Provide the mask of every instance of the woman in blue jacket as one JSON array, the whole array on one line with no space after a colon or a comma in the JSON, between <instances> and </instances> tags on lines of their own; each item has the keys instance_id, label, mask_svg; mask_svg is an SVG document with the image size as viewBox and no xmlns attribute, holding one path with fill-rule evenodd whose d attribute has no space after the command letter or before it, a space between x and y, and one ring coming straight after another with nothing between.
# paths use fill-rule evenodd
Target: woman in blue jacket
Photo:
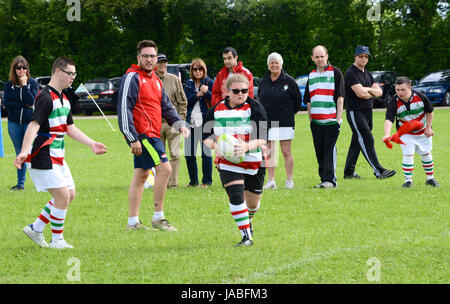
<instances>
[{"instance_id":1,"label":"woman in blue jacket","mask_svg":"<svg viewBox=\"0 0 450 304\"><path fill-rule=\"evenodd\" d=\"M185 152L186 162L190 180L188 187L194 187L199 184L198 177L198 172L196 158L196 152L199 143L201 144L202 154L202 170L203 176L200 188L206 188L212 184L212 163L211 150L202 144L202 123L211 104L211 93L214 81L207 76L207 68L205 63L202 59L198 58L191 61L190 72L190 79L186 82L185 91L188 100L186 121L190 127L190 136L185 139Z\"/></svg>"},{"instance_id":2,"label":"woman in blue jacket","mask_svg":"<svg viewBox=\"0 0 450 304\"><path fill-rule=\"evenodd\" d=\"M5 107L8 112L8 132L15 149L16 155L20 153L25 132L32 117L34 101L39 91L38 83L34 79L30 77L30 67L26 59L21 56L17 56L12 62L9 75L9 81L5 84L4 93L4 103ZM26 166L22 166L22 169L17 169L17 185L9 189L11 190L24 190L24 186L26 173Z\"/></svg>"}]
</instances>

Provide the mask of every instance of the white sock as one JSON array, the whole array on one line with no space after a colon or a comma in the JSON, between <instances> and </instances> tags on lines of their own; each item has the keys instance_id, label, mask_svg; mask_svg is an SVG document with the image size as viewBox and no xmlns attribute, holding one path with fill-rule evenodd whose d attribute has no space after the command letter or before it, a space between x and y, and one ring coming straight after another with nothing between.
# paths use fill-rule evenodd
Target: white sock
<instances>
[{"instance_id":1,"label":"white sock","mask_svg":"<svg viewBox=\"0 0 450 304\"><path fill-rule=\"evenodd\" d=\"M135 217L129 217L128 220L128 225L131 226L132 226L138 223L139 221L139 217L137 216L133 216Z\"/></svg>"},{"instance_id":2,"label":"white sock","mask_svg":"<svg viewBox=\"0 0 450 304\"><path fill-rule=\"evenodd\" d=\"M154 211L154 213L153 220L157 220L163 218L164 216L164 211Z\"/></svg>"}]
</instances>

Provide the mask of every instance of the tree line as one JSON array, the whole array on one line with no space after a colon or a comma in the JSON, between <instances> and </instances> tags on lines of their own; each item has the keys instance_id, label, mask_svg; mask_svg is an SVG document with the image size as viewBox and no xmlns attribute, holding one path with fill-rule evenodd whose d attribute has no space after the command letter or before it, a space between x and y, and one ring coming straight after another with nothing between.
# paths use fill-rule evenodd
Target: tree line
<instances>
[{"instance_id":1,"label":"tree line","mask_svg":"<svg viewBox=\"0 0 450 304\"><path fill-rule=\"evenodd\" d=\"M278 52L283 56L284 62L283 68L294 77L308 73L314 67L310 57L312 48L318 44L326 46L330 56L330 62L345 71L352 61L356 45L368 45L373 55L368 66L369 70L392 70L417 80L428 72L450 67L450 23L448 17L449 2L434 0L219 0L0 0L0 80L7 80L11 61L21 53L30 63L33 76L50 75L52 61L63 55L71 57L76 63L79 74L78 81L85 81L91 78L121 76L131 64L136 62L136 43L143 39L151 39L157 43L160 51L167 55L170 63L186 63L197 57L204 59L207 65L219 70L223 65L221 52L228 45L237 49L240 60L257 76L262 76L267 69L266 59L269 53ZM79 21L70 21L70 15L79 13Z\"/></svg>"}]
</instances>

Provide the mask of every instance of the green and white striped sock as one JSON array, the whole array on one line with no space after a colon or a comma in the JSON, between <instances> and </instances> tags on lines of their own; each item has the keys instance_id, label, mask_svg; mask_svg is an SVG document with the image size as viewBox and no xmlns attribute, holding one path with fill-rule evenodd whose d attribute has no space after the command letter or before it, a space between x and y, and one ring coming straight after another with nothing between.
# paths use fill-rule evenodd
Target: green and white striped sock
<instances>
[{"instance_id":1,"label":"green and white striped sock","mask_svg":"<svg viewBox=\"0 0 450 304\"><path fill-rule=\"evenodd\" d=\"M54 203L54 198L53 198L49 201L48 201L42 210L39 216L38 216L33 224L33 230L37 232L42 232L50 220L50 214L52 207Z\"/></svg>"},{"instance_id":2,"label":"green and white striped sock","mask_svg":"<svg viewBox=\"0 0 450 304\"><path fill-rule=\"evenodd\" d=\"M250 227L249 220L249 214L246 203L244 202L243 202L239 205L234 205L230 203L230 208L231 214L239 229L243 237L245 237L251 239Z\"/></svg>"},{"instance_id":3,"label":"green and white striped sock","mask_svg":"<svg viewBox=\"0 0 450 304\"><path fill-rule=\"evenodd\" d=\"M63 228L65 220L67 209L65 210L59 209L53 206L51 210L50 217L51 226L52 230L52 242L57 240L59 239L63 239Z\"/></svg>"}]
</instances>

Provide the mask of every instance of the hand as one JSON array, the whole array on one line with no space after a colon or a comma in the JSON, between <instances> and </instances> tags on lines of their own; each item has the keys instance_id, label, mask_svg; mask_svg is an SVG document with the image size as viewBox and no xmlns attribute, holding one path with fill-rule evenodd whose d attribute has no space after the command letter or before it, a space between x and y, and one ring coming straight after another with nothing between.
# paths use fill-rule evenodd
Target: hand
<instances>
[{"instance_id":1,"label":"hand","mask_svg":"<svg viewBox=\"0 0 450 304\"><path fill-rule=\"evenodd\" d=\"M199 89L201 93L202 91L203 95L206 94L209 88L209 87L205 85L201 85Z\"/></svg>"},{"instance_id":2,"label":"hand","mask_svg":"<svg viewBox=\"0 0 450 304\"><path fill-rule=\"evenodd\" d=\"M104 144L98 142L94 142L91 146L91 148L94 154L98 154L97 155L106 153L107 148L106 147Z\"/></svg>"},{"instance_id":3,"label":"hand","mask_svg":"<svg viewBox=\"0 0 450 304\"><path fill-rule=\"evenodd\" d=\"M26 86L28 81L28 79L26 75L22 75L19 79L21 86Z\"/></svg>"},{"instance_id":4,"label":"hand","mask_svg":"<svg viewBox=\"0 0 450 304\"><path fill-rule=\"evenodd\" d=\"M424 133L426 137L430 137L434 135L434 133L432 129L430 128L425 128Z\"/></svg>"},{"instance_id":5,"label":"hand","mask_svg":"<svg viewBox=\"0 0 450 304\"><path fill-rule=\"evenodd\" d=\"M183 126L183 127L180 128L180 132L184 137L185 138L189 137L190 133L189 129Z\"/></svg>"},{"instance_id":6,"label":"hand","mask_svg":"<svg viewBox=\"0 0 450 304\"><path fill-rule=\"evenodd\" d=\"M135 155L136 156L140 156L142 153L142 147L140 141L135 141L137 142L134 142L130 144L131 146L131 153Z\"/></svg>"},{"instance_id":7,"label":"hand","mask_svg":"<svg viewBox=\"0 0 450 304\"><path fill-rule=\"evenodd\" d=\"M239 139L239 143L234 146L234 154L239 157L244 155L248 150L248 143L245 142L241 139Z\"/></svg>"},{"instance_id":8,"label":"hand","mask_svg":"<svg viewBox=\"0 0 450 304\"><path fill-rule=\"evenodd\" d=\"M22 167L22 165L25 161L28 155L28 153L24 152L22 152L18 154L14 161L14 165L17 169L21 169Z\"/></svg>"},{"instance_id":9,"label":"hand","mask_svg":"<svg viewBox=\"0 0 450 304\"><path fill-rule=\"evenodd\" d=\"M382 140L385 144L388 139L389 138L391 137L386 135L384 136L383 136Z\"/></svg>"}]
</instances>

